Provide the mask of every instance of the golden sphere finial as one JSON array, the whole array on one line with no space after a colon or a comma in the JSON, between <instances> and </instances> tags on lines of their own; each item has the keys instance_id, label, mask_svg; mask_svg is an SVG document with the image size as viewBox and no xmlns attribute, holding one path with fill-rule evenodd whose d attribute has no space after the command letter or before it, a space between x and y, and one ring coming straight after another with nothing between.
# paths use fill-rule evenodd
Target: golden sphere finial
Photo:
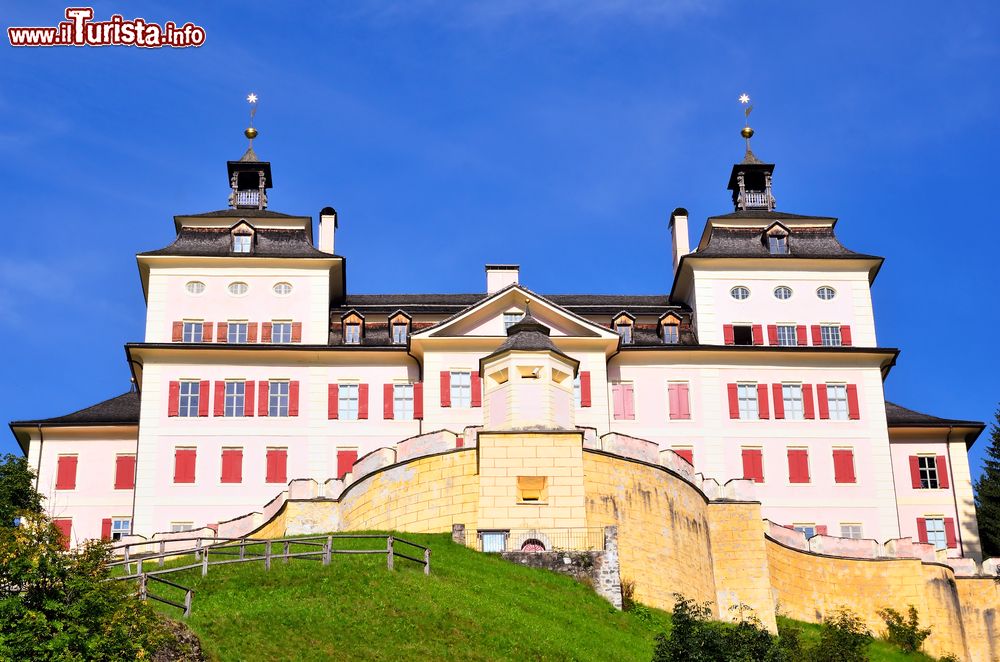
<instances>
[{"instance_id":1,"label":"golden sphere finial","mask_svg":"<svg viewBox=\"0 0 1000 662\"><path fill-rule=\"evenodd\" d=\"M244 132L244 134L248 139L252 140L257 137L258 131L252 126L247 128Z\"/></svg>"},{"instance_id":2,"label":"golden sphere finial","mask_svg":"<svg viewBox=\"0 0 1000 662\"><path fill-rule=\"evenodd\" d=\"M746 126L741 129L741 136L748 140L754 135L754 131L750 126Z\"/></svg>"}]
</instances>

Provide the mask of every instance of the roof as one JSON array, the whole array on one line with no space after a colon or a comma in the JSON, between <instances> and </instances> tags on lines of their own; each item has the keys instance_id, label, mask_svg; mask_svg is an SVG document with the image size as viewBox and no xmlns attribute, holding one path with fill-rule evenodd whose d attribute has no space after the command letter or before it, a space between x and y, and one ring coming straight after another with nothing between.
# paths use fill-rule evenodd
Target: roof
<instances>
[{"instance_id":1,"label":"roof","mask_svg":"<svg viewBox=\"0 0 1000 662\"><path fill-rule=\"evenodd\" d=\"M967 420L947 419L934 416L906 408L886 400L885 404L887 421L890 427L986 427L983 422Z\"/></svg>"},{"instance_id":2,"label":"roof","mask_svg":"<svg viewBox=\"0 0 1000 662\"><path fill-rule=\"evenodd\" d=\"M131 391L88 407L65 415L51 418L34 420L16 421L10 423L11 427L41 426L46 427L67 427L81 425L137 425L139 421L140 403L139 392Z\"/></svg>"},{"instance_id":3,"label":"roof","mask_svg":"<svg viewBox=\"0 0 1000 662\"><path fill-rule=\"evenodd\" d=\"M706 247L688 254L692 257L747 257L780 259L799 258L853 258L882 260L880 257L853 252L842 245L835 236L831 227L806 228L793 228L790 232L788 242L788 254L772 255L763 239L766 229L759 227L712 227ZM774 218L772 214L763 218Z\"/></svg>"},{"instance_id":4,"label":"roof","mask_svg":"<svg viewBox=\"0 0 1000 662\"><path fill-rule=\"evenodd\" d=\"M166 247L157 250L140 253L139 256L155 256L172 255L176 256L263 257L322 258L336 257L315 248L310 241L307 232L302 229L279 229L257 228L254 233L253 252L249 254L232 253L232 240L229 228L195 228L185 227L180 229L173 243Z\"/></svg>"},{"instance_id":5,"label":"roof","mask_svg":"<svg viewBox=\"0 0 1000 662\"><path fill-rule=\"evenodd\" d=\"M759 209L753 209L749 210L740 210L721 215L712 215L709 219L751 219L774 220L783 219L790 220L794 219L815 220L826 220L824 221L837 220L833 217L827 216L818 216Z\"/></svg>"},{"instance_id":6,"label":"roof","mask_svg":"<svg viewBox=\"0 0 1000 662\"><path fill-rule=\"evenodd\" d=\"M557 348L550 337L551 329L539 321L530 313L530 307L526 307L524 315L516 322L507 328L507 340L493 352L481 360L480 364L509 351L548 351L563 357L578 365L578 361L573 359Z\"/></svg>"},{"instance_id":7,"label":"roof","mask_svg":"<svg viewBox=\"0 0 1000 662\"><path fill-rule=\"evenodd\" d=\"M351 308L370 312L394 312L400 309L413 313L455 312L480 303L491 295L484 293L467 293L463 294L372 294L348 295L336 311L343 312ZM565 294L545 295L538 295L554 304L578 314L606 314L610 316L624 309L634 313L659 315L668 310L683 312L690 310L685 306L671 303L667 294L646 295Z\"/></svg>"},{"instance_id":8,"label":"roof","mask_svg":"<svg viewBox=\"0 0 1000 662\"><path fill-rule=\"evenodd\" d=\"M268 210L248 209L233 209L232 208L193 214L179 214L174 216L175 220L179 218L211 218L220 217L243 218L272 218L297 219L312 218L309 216L285 214Z\"/></svg>"}]
</instances>

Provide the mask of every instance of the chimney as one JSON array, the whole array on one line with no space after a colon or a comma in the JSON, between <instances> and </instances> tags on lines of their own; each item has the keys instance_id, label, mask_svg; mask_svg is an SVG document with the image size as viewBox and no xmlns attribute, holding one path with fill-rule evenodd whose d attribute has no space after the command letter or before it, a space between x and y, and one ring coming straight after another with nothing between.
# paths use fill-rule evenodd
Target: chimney
<instances>
[{"instance_id":1,"label":"chimney","mask_svg":"<svg viewBox=\"0 0 1000 662\"><path fill-rule=\"evenodd\" d=\"M485 264L487 284L487 294L492 294L501 290L508 286L519 282L519 265L509 264Z\"/></svg>"},{"instance_id":2,"label":"chimney","mask_svg":"<svg viewBox=\"0 0 1000 662\"><path fill-rule=\"evenodd\" d=\"M688 229L688 211L683 208L676 208L671 214L669 226L671 231L672 243L672 259L674 273L676 273L680 259L690 252Z\"/></svg>"},{"instance_id":3,"label":"chimney","mask_svg":"<svg viewBox=\"0 0 1000 662\"><path fill-rule=\"evenodd\" d=\"M319 214L319 234L317 248L321 251L330 254L334 254L335 238L335 232L338 226L337 213L332 207L324 207Z\"/></svg>"}]
</instances>

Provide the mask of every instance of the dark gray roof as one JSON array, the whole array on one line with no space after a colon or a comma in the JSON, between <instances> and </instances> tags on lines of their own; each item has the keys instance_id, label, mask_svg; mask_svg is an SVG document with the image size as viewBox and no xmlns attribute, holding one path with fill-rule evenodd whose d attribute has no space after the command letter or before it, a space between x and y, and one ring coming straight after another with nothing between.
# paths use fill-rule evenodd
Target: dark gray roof
<instances>
[{"instance_id":1,"label":"dark gray roof","mask_svg":"<svg viewBox=\"0 0 1000 662\"><path fill-rule=\"evenodd\" d=\"M287 229L256 229L253 242L253 252L249 254L232 253L232 238L229 229L203 228L182 228L173 243L162 249L141 253L142 256L175 255L182 256L219 256L264 257L321 258L329 258L333 256L318 250L311 243L305 230Z\"/></svg>"},{"instance_id":2,"label":"dark gray roof","mask_svg":"<svg viewBox=\"0 0 1000 662\"><path fill-rule=\"evenodd\" d=\"M837 240L831 228L791 228L788 242L789 252L784 255L771 255L764 238L764 229L760 227L746 228L716 227L711 230L707 246L692 253L691 257L758 257L778 259L798 258L861 258L882 259L878 257L857 253L846 248Z\"/></svg>"},{"instance_id":3,"label":"dark gray roof","mask_svg":"<svg viewBox=\"0 0 1000 662\"><path fill-rule=\"evenodd\" d=\"M179 214L174 216L175 220L181 218L209 218L218 217L241 218L269 218L302 219L311 218L310 216L292 215L267 210L247 209L225 209L220 210L191 214Z\"/></svg>"},{"instance_id":4,"label":"dark gray roof","mask_svg":"<svg viewBox=\"0 0 1000 662\"><path fill-rule=\"evenodd\" d=\"M890 427L954 427L958 426L973 427L985 427L984 422L941 418L906 408L885 400L887 422Z\"/></svg>"},{"instance_id":5,"label":"dark gray roof","mask_svg":"<svg viewBox=\"0 0 1000 662\"><path fill-rule=\"evenodd\" d=\"M489 295L485 293L468 293L464 294L372 294L348 295L343 304L336 309L339 315L353 307L366 312L389 313L402 309L411 314L416 313L454 312L474 305L486 299ZM538 295L577 314L614 314L624 309L634 313L661 314L669 310L684 311L689 309L685 306L670 303L668 295L617 295L595 294L566 294L546 295Z\"/></svg>"},{"instance_id":6,"label":"dark gray roof","mask_svg":"<svg viewBox=\"0 0 1000 662\"><path fill-rule=\"evenodd\" d=\"M527 308L522 318L507 329L507 340L493 352L482 359L481 363L509 351L550 351L578 364L576 360L568 356L556 347L550 337L551 330L531 315L530 308Z\"/></svg>"},{"instance_id":7,"label":"dark gray roof","mask_svg":"<svg viewBox=\"0 0 1000 662\"><path fill-rule=\"evenodd\" d=\"M10 427L29 426L57 427L64 426L87 425L139 424L140 400L139 393L132 391L66 415L45 419L10 422Z\"/></svg>"},{"instance_id":8,"label":"dark gray roof","mask_svg":"<svg viewBox=\"0 0 1000 662\"><path fill-rule=\"evenodd\" d=\"M744 219L780 220L784 219L789 220L836 220L836 218L831 216L817 216L783 212L777 211L770 211L762 210L744 210L736 211L721 215L714 215L709 218L714 219Z\"/></svg>"}]
</instances>

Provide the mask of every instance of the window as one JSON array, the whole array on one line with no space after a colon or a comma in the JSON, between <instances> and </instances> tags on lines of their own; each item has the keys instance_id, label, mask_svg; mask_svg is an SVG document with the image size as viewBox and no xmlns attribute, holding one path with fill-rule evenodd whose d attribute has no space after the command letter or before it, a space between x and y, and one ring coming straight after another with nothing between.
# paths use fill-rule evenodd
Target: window
<instances>
[{"instance_id":1,"label":"window","mask_svg":"<svg viewBox=\"0 0 1000 662\"><path fill-rule=\"evenodd\" d=\"M193 530L193 522L171 522L170 527L171 532L187 532Z\"/></svg>"},{"instance_id":2,"label":"window","mask_svg":"<svg viewBox=\"0 0 1000 662\"><path fill-rule=\"evenodd\" d=\"M360 344L361 340L361 325L358 323L344 323L344 344Z\"/></svg>"},{"instance_id":3,"label":"window","mask_svg":"<svg viewBox=\"0 0 1000 662\"><path fill-rule=\"evenodd\" d=\"M768 247L770 255L784 255L788 254L788 239L786 235L768 235Z\"/></svg>"},{"instance_id":4,"label":"window","mask_svg":"<svg viewBox=\"0 0 1000 662\"><path fill-rule=\"evenodd\" d=\"M632 382L617 382L612 384L612 388L614 415L615 420L635 420L634 407L634 388Z\"/></svg>"},{"instance_id":5,"label":"window","mask_svg":"<svg viewBox=\"0 0 1000 662\"><path fill-rule=\"evenodd\" d=\"M631 323L616 323L615 328L616 331L621 338L621 342L624 344L630 344L633 342L632 325Z\"/></svg>"},{"instance_id":6,"label":"window","mask_svg":"<svg viewBox=\"0 0 1000 662\"><path fill-rule=\"evenodd\" d=\"M662 325L663 340L664 344L679 344L679 324L668 324L670 323Z\"/></svg>"},{"instance_id":7,"label":"window","mask_svg":"<svg viewBox=\"0 0 1000 662\"><path fill-rule=\"evenodd\" d=\"M248 322L239 322L229 321L227 327L227 343L244 343L248 342Z\"/></svg>"},{"instance_id":8,"label":"window","mask_svg":"<svg viewBox=\"0 0 1000 662\"><path fill-rule=\"evenodd\" d=\"M777 299L782 301L790 299L792 295L792 291L789 287L785 286L780 286L774 289L774 295Z\"/></svg>"},{"instance_id":9,"label":"window","mask_svg":"<svg viewBox=\"0 0 1000 662\"><path fill-rule=\"evenodd\" d=\"M392 344L405 345L407 341L408 327L407 323L392 323Z\"/></svg>"},{"instance_id":10,"label":"window","mask_svg":"<svg viewBox=\"0 0 1000 662\"><path fill-rule=\"evenodd\" d=\"M744 300L748 299L750 295L750 291L747 287L743 286L736 286L731 289L730 293L732 297L737 300Z\"/></svg>"},{"instance_id":11,"label":"window","mask_svg":"<svg viewBox=\"0 0 1000 662\"><path fill-rule=\"evenodd\" d=\"M186 290L189 294L196 295L200 295L205 291L206 287L204 283L200 281L189 281L185 286Z\"/></svg>"},{"instance_id":12,"label":"window","mask_svg":"<svg viewBox=\"0 0 1000 662\"><path fill-rule=\"evenodd\" d=\"M736 345L749 346L754 344L753 331L753 325L732 325L733 331L733 344Z\"/></svg>"},{"instance_id":13,"label":"window","mask_svg":"<svg viewBox=\"0 0 1000 662\"><path fill-rule=\"evenodd\" d=\"M920 488L925 489L940 489L940 484L936 456L918 456L917 460L919 472Z\"/></svg>"},{"instance_id":14,"label":"window","mask_svg":"<svg viewBox=\"0 0 1000 662\"><path fill-rule=\"evenodd\" d=\"M927 536L926 542L934 545L936 549L945 549L948 545L944 519L943 517L929 517L924 520L926 526Z\"/></svg>"},{"instance_id":15,"label":"window","mask_svg":"<svg viewBox=\"0 0 1000 662\"><path fill-rule=\"evenodd\" d=\"M863 536L863 529L861 524L857 523L842 523L840 526L840 535L842 538L857 539L861 539Z\"/></svg>"},{"instance_id":16,"label":"window","mask_svg":"<svg viewBox=\"0 0 1000 662\"><path fill-rule=\"evenodd\" d=\"M517 476L517 491L518 503L545 503L547 500L547 481L546 477L538 476Z\"/></svg>"},{"instance_id":17,"label":"window","mask_svg":"<svg viewBox=\"0 0 1000 662\"><path fill-rule=\"evenodd\" d=\"M795 325L776 325L777 339L777 344L780 346L797 346L797 334Z\"/></svg>"},{"instance_id":18,"label":"window","mask_svg":"<svg viewBox=\"0 0 1000 662\"><path fill-rule=\"evenodd\" d=\"M271 342L275 344L292 343L292 322L272 322L272 329Z\"/></svg>"},{"instance_id":19,"label":"window","mask_svg":"<svg viewBox=\"0 0 1000 662\"><path fill-rule=\"evenodd\" d=\"M245 413L245 395L246 383L243 381L227 381L225 384L224 409L224 417L242 417Z\"/></svg>"},{"instance_id":20,"label":"window","mask_svg":"<svg viewBox=\"0 0 1000 662\"><path fill-rule=\"evenodd\" d=\"M764 476L762 462L762 449L756 448L742 448L743 478L748 479L761 484L764 480Z\"/></svg>"},{"instance_id":21,"label":"window","mask_svg":"<svg viewBox=\"0 0 1000 662\"><path fill-rule=\"evenodd\" d=\"M273 287L273 292L277 295L281 296L285 296L291 293L292 289L292 285L287 282L278 282Z\"/></svg>"},{"instance_id":22,"label":"window","mask_svg":"<svg viewBox=\"0 0 1000 662\"><path fill-rule=\"evenodd\" d=\"M227 289L229 293L236 296L240 296L245 295L248 291L249 287L247 283L243 282L233 282L228 285Z\"/></svg>"},{"instance_id":23,"label":"window","mask_svg":"<svg viewBox=\"0 0 1000 662\"><path fill-rule=\"evenodd\" d=\"M841 346L842 344L841 330L839 325L821 325L820 330L821 342L822 346Z\"/></svg>"},{"instance_id":24,"label":"window","mask_svg":"<svg viewBox=\"0 0 1000 662\"><path fill-rule=\"evenodd\" d=\"M284 417L289 415L289 403L290 383L287 381L270 381L268 391L269 395L268 410L269 417Z\"/></svg>"},{"instance_id":25,"label":"window","mask_svg":"<svg viewBox=\"0 0 1000 662\"><path fill-rule=\"evenodd\" d=\"M247 254L251 252L252 236L248 234L233 234L233 252L238 253Z\"/></svg>"},{"instance_id":26,"label":"window","mask_svg":"<svg viewBox=\"0 0 1000 662\"><path fill-rule=\"evenodd\" d=\"M849 412L847 390L847 386L843 384L827 384L827 393L829 412L829 418L832 420L849 420Z\"/></svg>"},{"instance_id":27,"label":"window","mask_svg":"<svg viewBox=\"0 0 1000 662\"><path fill-rule=\"evenodd\" d=\"M853 449L833 449L833 458L835 482L839 484L846 483L856 483L855 466L853 453Z\"/></svg>"},{"instance_id":28,"label":"window","mask_svg":"<svg viewBox=\"0 0 1000 662\"><path fill-rule=\"evenodd\" d=\"M401 420L413 420L414 414L414 389L412 384L395 384L393 387L393 410L394 418Z\"/></svg>"},{"instance_id":29,"label":"window","mask_svg":"<svg viewBox=\"0 0 1000 662\"><path fill-rule=\"evenodd\" d=\"M198 381L180 381L179 386L178 417L195 417L199 416L200 384Z\"/></svg>"},{"instance_id":30,"label":"window","mask_svg":"<svg viewBox=\"0 0 1000 662\"><path fill-rule=\"evenodd\" d=\"M827 286L822 286L817 289L817 295L819 299L826 301L832 300L836 296L836 292L833 287Z\"/></svg>"},{"instance_id":31,"label":"window","mask_svg":"<svg viewBox=\"0 0 1000 662\"><path fill-rule=\"evenodd\" d=\"M803 448L792 449L787 450L789 474L789 483L809 483L810 479L808 461L808 450Z\"/></svg>"},{"instance_id":32,"label":"window","mask_svg":"<svg viewBox=\"0 0 1000 662\"><path fill-rule=\"evenodd\" d=\"M759 417L758 400L758 389L756 384L737 384L739 420L757 420Z\"/></svg>"},{"instance_id":33,"label":"window","mask_svg":"<svg viewBox=\"0 0 1000 662\"><path fill-rule=\"evenodd\" d=\"M803 391L801 384L782 384L782 394L784 413L785 418L791 420L804 420Z\"/></svg>"},{"instance_id":34,"label":"window","mask_svg":"<svg viewBox=\"0 0 1000 662\"><path fill-rule=\"evenodd\" d=\"M523 313L519 312L509 312L503 314L503 321L505 330L510 328L514 324L519 321L523 318Z\"/></svg>"},{"instance_id":35,"label":"window","mask_svg":"<svg viewBox=\"0 0 1000 662\"><path fill-rule=\"evenodd\" d=\"M338 400L338 418L344 420L358 420L359 384L355 383L340 383L337 390Z\"/></svg>"},{"instance_id":36,"label":"window","mask_svg":"<svg viewBox=\"0 0 1000 662\"><path fill-rule=\"evenodd\" d=\"M482 552L495 553L506 551L506 545L508 533L505 531L481 531L479 534Z\"/></svg>"},{"instance_id":37,"label":"window","mask_svg":"<svg viewBox=\"0 0 1000 662\"><path fill-rule=\"evenodd\" d=\"M242 483L242 469L243 451L239 448L224 448L222 451L221 466L221 483Z\"/></svg>"},{"instance_id":38,"label":"window","mask_svg":"<svg viewBox=\"0 0 1000 662\"><path fill-rule=\"evenodd\" d=\"M131 518L112 518L111 525L111 541L119 541L123 537L131 534Z\"/></svg>"},{"instance_id":39,"label":"window","mask_svg":"<svg viewBox=\"0 0 1000 662\"><path fill-rule=\"evenodd\" d=\"M813 537L817 534L817 528L815 524L793 524L793 529L799 532L804 534L807 539Z\"/></svg>"},{"instance_id":40,"label":"window","mask_svg":"<svg viewBox=\"0 0 1000 662\"><path fill-rule=\"evenodd\" d=\"M471 407L471 373L464 371L452 371L450 374L450 398L452 407Z\"/></svg>"},{"instance_id":41,"label":"window","mask_svg":"<svg viewBox=\"0 0 1000 662\"><path fill-rule=\"evenodd\" d=\"M185 321L183 324L183 333L182 338L183 342L194 343L199 343L203 341L203 322L197 322Z\"/></svg>"}]
</instances>

